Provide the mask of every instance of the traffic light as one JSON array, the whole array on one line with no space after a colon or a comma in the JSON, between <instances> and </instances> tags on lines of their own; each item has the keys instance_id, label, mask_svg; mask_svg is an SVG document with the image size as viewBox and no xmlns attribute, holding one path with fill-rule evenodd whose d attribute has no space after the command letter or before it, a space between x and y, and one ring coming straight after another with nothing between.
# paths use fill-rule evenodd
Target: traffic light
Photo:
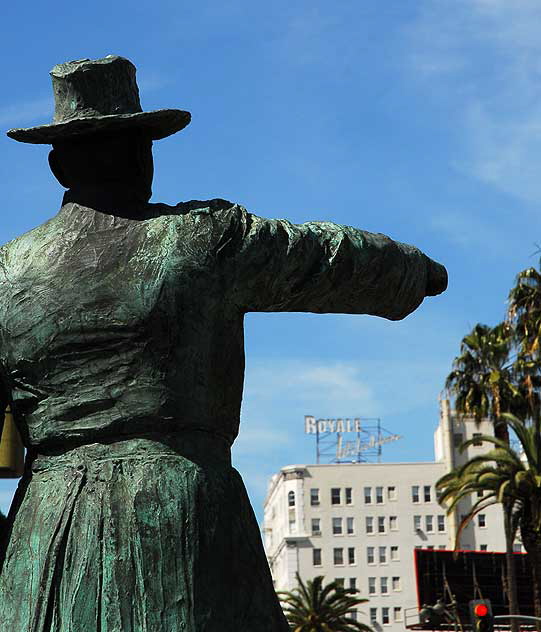
<instances>
[{"instance_id":1,"label":"traffic light","mask_svg":"<svg viewBox=\"0 0 541 632\"><path fill-rule=\"evenodd\" d=\"M470 618L473 632L492 632L494 627L494 619L490 600L473 600L469 602Z\"/></svg>"}]
</instances>

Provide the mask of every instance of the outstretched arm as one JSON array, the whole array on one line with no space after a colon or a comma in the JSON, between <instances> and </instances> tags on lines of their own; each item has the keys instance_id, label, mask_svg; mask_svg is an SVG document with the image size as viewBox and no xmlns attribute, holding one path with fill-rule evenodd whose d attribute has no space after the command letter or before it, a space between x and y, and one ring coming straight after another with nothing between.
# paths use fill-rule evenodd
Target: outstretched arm
<instances>
[{"instance_id":1,"label":"outstretched arm","mask_svg":"<svg viewBox=\"0 0 541 632\"><path fill-rule=\"evenodd\" d=\"M238 300L244 311L301 311L323 313L366 313L394 320L402 319L417 308L424 298L444 292L447 285L447 274L444 267L430 259L415 247L396 242L385 236L327 222L312 222L296 225L284 220L267 220L249 213L242 207L236 205L227 212L230 216L227 229L221 238L217 254L234 263L232 271Z\"/></svg>"}]
</instances>

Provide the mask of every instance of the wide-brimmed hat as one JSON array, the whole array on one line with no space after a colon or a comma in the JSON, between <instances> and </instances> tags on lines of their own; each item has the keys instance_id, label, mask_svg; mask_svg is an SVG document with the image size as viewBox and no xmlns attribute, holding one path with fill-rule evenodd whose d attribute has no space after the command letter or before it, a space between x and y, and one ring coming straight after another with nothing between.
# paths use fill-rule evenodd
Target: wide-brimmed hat
<instances>
[{"instance_id":1,"label":"wide-brimmed hat","mask_svg":"<svg viewBox=\"0 0 541 632\"><path fill-rule=\"evenodd\" d=\"M52 123L35 127L10 129L6 135L18 141L37 144L51 144L58 141L100 132L104 133L138 128L147 132L151 139L156 140L166 137L184 128L191 120L190 112L174 109L164 109L147 112L142 111L136 79L136 68L127 58L110 55L102 59L94 60L85 59L67 62L55 66L50 72L52 79L55 102L55 111Z\"/></svg>"}]
</instances>

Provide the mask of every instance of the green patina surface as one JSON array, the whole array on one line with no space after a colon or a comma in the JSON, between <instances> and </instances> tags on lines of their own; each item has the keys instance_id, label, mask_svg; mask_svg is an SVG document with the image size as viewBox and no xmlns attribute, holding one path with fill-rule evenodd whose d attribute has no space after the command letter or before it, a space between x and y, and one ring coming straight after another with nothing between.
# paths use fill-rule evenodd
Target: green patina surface
<instances>
[{"instance_id":1,"label":"green patina surface","mask_svg":"<svg viewBox=\"0 0 541 632\"><path fill-rule=\"evenodd\" d=\"M295 225L283 220L265 220L223 200L152 206L139 219L126 219L67 203L51 221L0 248L0 356L5 390L11 393L17 423L29 452L27 467L12 508L0 578L0 626L7 632L285 632L288 628L277 602L256 522L240 478L230 464L229 449L238 432L244 369L243 317L249 311L297 311L371 314L391 319L402 319L419 305L427 291L430 261L418 250L372 234L326 222Z\"/></svg>"}]
</instances>

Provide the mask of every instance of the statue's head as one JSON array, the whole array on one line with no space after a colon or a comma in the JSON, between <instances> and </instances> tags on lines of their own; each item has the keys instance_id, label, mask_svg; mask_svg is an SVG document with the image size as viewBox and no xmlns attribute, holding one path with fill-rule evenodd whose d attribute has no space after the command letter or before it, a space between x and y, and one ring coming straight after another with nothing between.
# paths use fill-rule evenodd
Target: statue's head
<instances>
[{"instance_id":1,"label":"statue's head","mask_svg":"<svg viewBox=\"0 0 541 632\"><path fill-rule=\"evenodd\" d=\"M152 192L153 169L152 140L145 131L136 129L117 133L97 134L78 137L53 143L53 148L49 155L49 163L53 173L62 186L74 192L104 194L113 191L121 195L128 196L130 200L145 203L150 199Z\"/></svg>"},{"instance_id":2,"label":"statue's head","mask_svg":"<svg viewBox=\"0 0 541 632\"><path fill-rule=\"evenodd\" d=\"M58 64L51 71L55 104L53 123L30 128L11 129L6 133L13 139L28 143L53 145L49 164L60 183L70 189L108 186L117 188L129 185L138 188L137 198L149 200L153 172L151 148L152 141L164 138L184 128L190 121L190 113L176 108L143 112L140 104L135 66L125 58L110 55L102 59L94 60L86 59Z\"/></svg>"}]
</instances>

